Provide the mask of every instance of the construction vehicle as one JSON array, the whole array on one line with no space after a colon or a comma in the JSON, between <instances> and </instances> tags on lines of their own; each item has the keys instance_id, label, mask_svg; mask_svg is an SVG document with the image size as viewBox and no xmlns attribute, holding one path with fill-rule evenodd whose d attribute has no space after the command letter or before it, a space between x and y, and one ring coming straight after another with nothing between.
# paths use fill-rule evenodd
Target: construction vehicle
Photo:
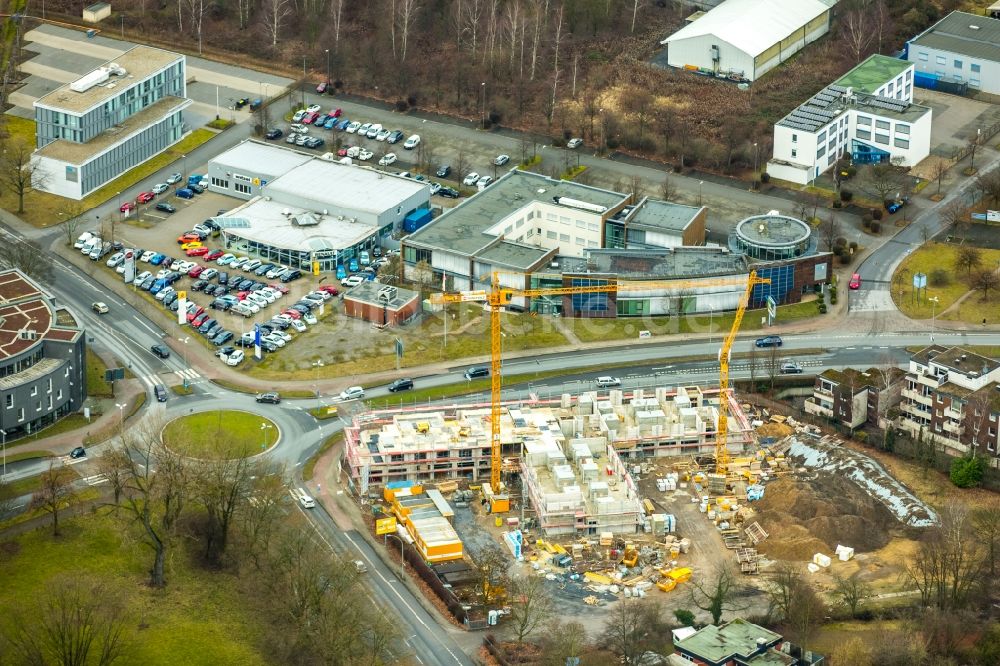
<instances>
[{"instance_id":1,"label":"construction vehicle","mask_svg":"<svg viewBox=\"0 0 1000 666\"><path fill-rule=\"evenodd\" d=\"M609 279L607 284L548 288L517 288L500 285L500 272L493 271L489 290L477 290L431 294L431 303L442 304L472 302L486 303L490 309L491 395L491 469L490 482L482 484L484 497L489 503L491 513L509 512L510 500L501 480L502 465L500 423L501 417L501 347L502 335L500 319L501 309L509 305L516 296L525 298L614 292L635 290L646 291L653 289L680 290L724 286L746 286L732 329L724 342L719 361L725 358L725 365L720 367L720 424L716 450L718 461L720 444L724 457L728 456L726 449L726 411L724 393L728 387L728 363L731 347L754 286L758 284L768 284L770 280L757 277L753 270L746 281L741 278L725 278L702 280L679 280L664 282L649 281L622 284ZM546 277L536 273L533 277Z\"/></svg>"},{"instance_id":2,"label":"construction vehicle","mask_svg":"<svg viewBox=\"0 0 1000 666\"><path fill-rule=\"evenodd\" d=\"M627 543L625 548L621 562L622 565L628 568L633 568L638 564L639 553L637 548L632 543Z\"/></svg>"}]
</instances>

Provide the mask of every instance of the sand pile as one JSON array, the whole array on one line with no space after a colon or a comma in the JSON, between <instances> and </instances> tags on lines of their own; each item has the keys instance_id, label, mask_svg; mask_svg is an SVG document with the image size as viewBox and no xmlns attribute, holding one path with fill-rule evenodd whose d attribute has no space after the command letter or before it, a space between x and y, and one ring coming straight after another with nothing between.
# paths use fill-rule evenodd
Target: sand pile
<instances>
[{"instance_id":1,"label":"sand pile","mask_svg":"<svg viewBox=\"0 0 1000 666\"><path fill-rule=\"evenodd\" d=\"M758 514L754 517L770 535L757 549L771 558L793 560L808 560L817 552L831 554L838 544L848 545L860 552L876 550L889 542L892 530L898 530L900 525L893 514L883 505L868 495L854 483L841 477L822 474L799 479L788 475L767 484L764 498L753 505Z\"/></svg>"}]
</instances>

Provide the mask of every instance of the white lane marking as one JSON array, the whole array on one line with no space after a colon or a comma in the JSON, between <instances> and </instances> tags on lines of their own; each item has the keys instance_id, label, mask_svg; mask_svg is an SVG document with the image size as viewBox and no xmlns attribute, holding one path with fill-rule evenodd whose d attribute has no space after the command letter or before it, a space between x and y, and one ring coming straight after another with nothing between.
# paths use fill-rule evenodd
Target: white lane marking
<instances>
[{"instance_id":1,"label":"white lane marking","mask_svg":"<svg viewBox=\"0 0 1000 666\"><path fill-rule=\"evenodd\" d=\"M133 315L133 317L136 321L153 335L159 338L161 334L151 328L136 316Z\"/></svg>"}]
</instances>

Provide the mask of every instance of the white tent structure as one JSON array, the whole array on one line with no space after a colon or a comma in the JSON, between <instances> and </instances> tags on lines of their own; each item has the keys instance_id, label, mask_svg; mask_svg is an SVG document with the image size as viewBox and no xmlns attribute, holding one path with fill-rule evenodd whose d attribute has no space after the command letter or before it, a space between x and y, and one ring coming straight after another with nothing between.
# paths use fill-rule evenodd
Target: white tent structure
<instances>
[{"instance_id":1,"label":"white tent structure","mask_svg":"<svg viewBox=\"0 0 1000 666\"><path fill-rule=\"evenodd\" d=\"M838 0L727 0L661 42L667 46L667 61L670 66L741 80L753 81L826 33L830 26L830 9Z\"/></svg>"}]
</instances>

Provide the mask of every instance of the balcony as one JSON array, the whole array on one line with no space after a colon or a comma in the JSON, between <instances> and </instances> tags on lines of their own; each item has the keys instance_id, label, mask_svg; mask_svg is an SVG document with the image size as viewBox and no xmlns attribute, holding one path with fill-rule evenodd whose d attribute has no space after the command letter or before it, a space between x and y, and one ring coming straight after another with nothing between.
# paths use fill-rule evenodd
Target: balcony
<instances>
[{"instance_id":1,"label":"balcony","mask_svg":"<svg viewBox=\"0 0 1000 666\"><path fill-rule=\"evenodd\" d=\"M919 404L904 402L900 404L900 411L907 417L913 416L918 420L929 421L932 412L929 409L923 410Z\"/></svg>"},{"instance_id":2,"label":"balcony","mask_svg":"<svg viewBox=\"0 0 1000 666\"><path fill-rule=\"evenodd\" d=\"M944 409L944 418L951 419L957 421L962 421L964 417L962 411L957 411L949 407Z\"/></svg>"},{"instance_id":3,"label":"balcony","mask_svg":"<svg viewBox=\"0 0 1000 666\"><path fill-rule=\"evenodd\" d=\"M960 438L966 427L955 421L946 421L941 425L944 431L955 436L956 438Z\"/></svg>"},{"instance_id":4,"label":"balcony","mask_svg":"<svg viewBox=\"0 0 1000 666\"><path fill-rule=\"evenodd\" d=\"M939 376L932 375L926 375L922 373L919 373L914 375L908 375L908 378L912 379L918 383L935 389L942 385L947 380L947 374Z\"/></svg>"},{"instance_id":5,"label":"balcony","mask_svg":"<svg viewBox=\"0 0 1000 666\"><path fill-rule=\"evenodd\" d=\"M806 399L804 406L806 413L833 419L834 415L832 404L817 402L815 397L811 397Z\"/></svg>"},{"instance_id":6,"label":"balcony","mask_svg":"<svg viewBox=\"0 0 1000 666\"><path fill-rule=\"evenodd\" d=\"M901 396L906 399L908 399L925 406L929 408L933 406L933 398L929 395L925 395L915 390L905 388L901 390Z\"/></svg>"}]
</instances>

